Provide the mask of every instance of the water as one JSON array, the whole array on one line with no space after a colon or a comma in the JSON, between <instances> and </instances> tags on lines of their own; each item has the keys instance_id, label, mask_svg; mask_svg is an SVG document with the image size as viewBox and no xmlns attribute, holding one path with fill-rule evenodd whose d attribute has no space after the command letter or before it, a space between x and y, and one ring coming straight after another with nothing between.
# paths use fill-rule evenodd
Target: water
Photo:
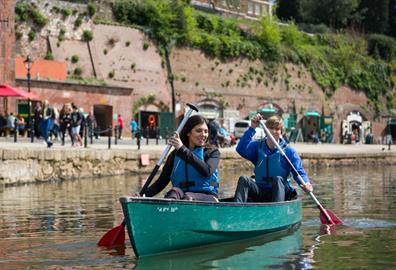
<instances>
[{"instance_id":1,"label":"water","mask_svg":"<svg viewBox=\"0 0 396 270\"><path fill-rule=\"evenodd\" d=\"M274 235L272 241L258 238L236 243L200 248L176 254L136 260L128 240L125 250L105 250L97 247L96 243L105 232L120 223L123 218L118 197L138 192L146 176L132 176L90 179L14 187L7 188L0 192L0 269L188 269L371 269L396 269L396 168L386 166L373 168L365 167L332 168L308 171L314 184L315 194L326 207L343 219L345 225L335 228L320 228L319 212L308 196L303 195L303 221L299 229L288 235ZM236 185L237 176L241 171L221 173L223 181L222 190L224 196L232 195Z\"/></svg>"}]
</instances>

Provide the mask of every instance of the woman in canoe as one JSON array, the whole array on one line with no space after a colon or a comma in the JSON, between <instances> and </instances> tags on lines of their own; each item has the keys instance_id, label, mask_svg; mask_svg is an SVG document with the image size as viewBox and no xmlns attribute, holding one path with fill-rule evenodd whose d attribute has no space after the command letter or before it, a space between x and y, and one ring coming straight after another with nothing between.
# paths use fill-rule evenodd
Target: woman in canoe
<instances>
[{"instance_id":1,"label":"woman in canoe","mask_svg":"<svg viewBox=\"0 0 396 270\"><path fill-rule=\"evenodd\" d=\"M181 200L218 201L218 166L220 155L219 149L207 145L208 135L208 124L206 119L200 115L195 115L190 117L180 133L170 138L168 143L175 148L169 156L157 181L149 187L145 193L145 196L150 197L154 196L163 190L171 180L173 187L166 193L165 198Z\"/></svg>"}]
</instances>

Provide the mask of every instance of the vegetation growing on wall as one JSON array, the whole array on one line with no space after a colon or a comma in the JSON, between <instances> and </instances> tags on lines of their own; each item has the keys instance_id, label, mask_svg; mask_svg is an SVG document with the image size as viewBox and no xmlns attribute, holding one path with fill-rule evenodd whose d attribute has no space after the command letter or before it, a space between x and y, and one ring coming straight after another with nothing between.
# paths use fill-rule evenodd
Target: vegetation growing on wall
<instances>
[{"instance_id":1,"label":"vegetation growing on wall","mask_svg":"<svg viewBox=\"0 0 396 270\"><path fill-rule=\"evenodd\" d=\"M199 49L211 56L224 60L243 57L253 60L260 59L273 66L286 62L304 65L329 98L340 85L348 85L355 89L364 91L369 98L374 109L378 112L384 109L383 98L386 98L386 109L390 109L394 103L392 94L387 94L394 86L392 75L396 69L396 40L379 35L372 36L367 39L361 36L340 32L336 34L332 33L309 35L299 31L295 25L279 26L275 18L271 19L264 17L259 23L249 22L238 19L232 19L196 11L184 1L180 0L116 0L113 5L113 12L116 19L119 23L139 26L144 28L151 38L161 47L168 47L174 44L181 46L188 46ZM251 76L253 81L266 83L261 76ZM248 85L249 76L245 79L240 77L239 85Z\"/></svg>"},{"instance_id":2,"label":"vegetation growing on wall","mask_svg":"<svg viewBox=\"0 0 396 270\"><path fill-rule=\"evenodd\" d=\"M16 17L15 20L18 21L25 21L32 20L35 26L39 27L40 28L44 27L47 23L48 22L48 18L40 12L38 8L32 3L21 2L17 2L15 8Z\"/></svg>"}]
</instances>

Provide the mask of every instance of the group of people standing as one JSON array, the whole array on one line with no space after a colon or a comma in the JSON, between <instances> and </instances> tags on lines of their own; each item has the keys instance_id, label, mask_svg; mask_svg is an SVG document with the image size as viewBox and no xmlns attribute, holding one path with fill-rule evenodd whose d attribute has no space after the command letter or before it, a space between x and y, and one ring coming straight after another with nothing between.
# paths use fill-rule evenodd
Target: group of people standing
<instances>
[{"instance_id":1,"label":"group of people standing","mask_svg":"<svg viewBox=\"0 0 396 270\"><path fill-rule=\"evenodd\" d=\"M282 120L277 116L270 117L265 123L276 143L267 136L260 140L253 140L256 129L262 119L262 115L258 114L251 119L251 125L246 131L238 143L236 150L242 157L252 162L255 167L254 171L255 177L240 176L234 196L234 202L276 202L294 199L298 195L289 178L290 173L304 191L311 192L313 188L302 165L301 159L294 148L288 145L281 135L285 132ZM190 117L180 133L170 138L168 144L174 147L174 151L169 155L161 173L156 182L149 186L143 195L150 197L157 195L171 182L173 187L165 194L165 198L183 200L218 201L219 181L218 165L220 160L220 152L216 146L208 143L210 129L207 121L202 115L195 115ZM281 154L276 145L281 146L291 165ZM292 164L297 171L292 170ZM304 182L299 180L299 174Z\"/></svg>"},{"instance_id":2,"label":"group of people standing","mask_svg":"<svg viewBox=\"0 0 396 270\"><path fill-rule=\"evenodd\" d=\"M82 135L82 131L81 127L84 121L90 121L93 117L89 114L86 119L80 109L73 103L65 103L60 111L49 105L48 99L41 102L37 102L34 111L34 133L37 138L42 137L48 148L52 147L53 143L53 139L64 139L66 135L66 132L68 132L73 146L83 146Z\"/></svg>"}]
</instances>

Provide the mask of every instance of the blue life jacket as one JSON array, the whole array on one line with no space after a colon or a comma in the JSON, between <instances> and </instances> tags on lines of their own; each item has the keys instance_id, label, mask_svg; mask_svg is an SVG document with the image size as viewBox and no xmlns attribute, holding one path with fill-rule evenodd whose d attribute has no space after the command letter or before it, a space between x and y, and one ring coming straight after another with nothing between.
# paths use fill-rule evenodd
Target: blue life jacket
<instances>
[{"instance_id":1,"label":"blue life jacket","mask_svg":"<svg viewBox=\"0 0 396 270\"><path fill-rule=\"evenodd\" d=\"M218 192L219 181L218 178L218 170L216 169L214 173L207 177L202 176L193 166L187 163L182 159L176 155L175 156L171 178L172 184L174 187L178 187L184 191L197 192L206 192L217 194ZM204 148L200 147L193 150L193 154L200 158L200 159L204 160Z\"/></svg>"},{"instance_id":2,"label":"blue life jacket","mask_svg":"<svg viewBox=\"0 0 396 270\"><path fill-rule=\"evenodd\" d=\"M265 149L268 148L265 144L264 139L260 144L258 150L258 158L257 163L254 170L255 174L255 180L257 184L260 188L267 189L271 189L272 187L271 183L268 181L270 177L275 177L279 176L283 178L288 180L289 186L293 188L288 177L290 174L290 170L284 169L281 165L281 161L282 155L278 149L273 153L269 155L265 154ZM284 142L281 146L284 151L288 145Z\"/></svg>"}]
</instances>

